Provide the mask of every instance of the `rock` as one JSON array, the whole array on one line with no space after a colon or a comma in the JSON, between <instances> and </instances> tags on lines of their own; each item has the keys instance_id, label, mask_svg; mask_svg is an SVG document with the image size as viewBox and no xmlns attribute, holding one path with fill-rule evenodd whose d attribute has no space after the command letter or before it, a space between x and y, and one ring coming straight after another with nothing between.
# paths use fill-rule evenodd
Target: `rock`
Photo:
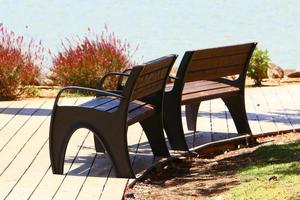
<instances>
[{"instance_id":1,"label":"rock","mask_svg":"<svg viewBox=\"0 0 300 200\"><path fill-rule=\"evenodd\" d=\"M280 67L279 66L272 63L271 62L267 71L268 77L269 78L271 79L276 78L280 78L280 79L284 77L284 70Z\"/></svg>"},{"instance_id":2,"label":"rock","mask_svg":"<svg viewBox=\"0 0 300 200\"><path fill-rule=\"evenodd\" d=\"M127 192L125 195L126 199L127 198L135 199L134 193L132 192Z\"/></svg>"},{"instance_id":3,"label":"rock","mask_svg":"<svg viewBox=\"0 0 300 200\"><path fill-rule=\"evenodd\" d=\"M300 78L300 70L296 70L292 72L291 71L288 75L287 73L287 77L292 78Z\"/></svg>"},{"instance_id":4,"label":"rock","mask_svg":"<svg viewBox=\"0 0 300 200\"><path fill-rule=\"evenodd\" d=\"M44 72L42 71L40 75L36 81L37 81L38 85L45 86L53 86L54 84L52 80L50 78L50 72L46 73L48 72Z\"/></svg>"},{"instance_id":5,"label":"rock","mask_svg":"<svg viewBox=\"0 0 300 200\"><path fill-rule=\"evenodd\" d=\"M269 179L269 181L278 181L278 177L276 176L271 176Z\"/></svg>"}]
</instances>

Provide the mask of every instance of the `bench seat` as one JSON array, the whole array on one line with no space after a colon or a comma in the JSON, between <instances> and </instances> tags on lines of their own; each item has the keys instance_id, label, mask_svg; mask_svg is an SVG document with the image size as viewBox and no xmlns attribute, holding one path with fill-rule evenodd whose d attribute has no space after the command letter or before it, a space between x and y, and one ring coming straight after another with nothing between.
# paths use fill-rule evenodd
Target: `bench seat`
<instances>
[{"instance_id":1,"label":"bench seat","mask_svg":"<svg viewBox=\"0 0 300 200\"><path fill-rule=\"evenodd\" d=\"M231 96L235 94L238 94L240 90L238 87L228 84L215 81L213 81L199 80L201 81L189 82L184 85L183 93L182 91L181 105L186 105L196 103L200 101L203 101L218 98L229 96ZM168 84L167 86L167 90L171 90L173 86L173 84Z\"/></svg>"},{"instance_id":2,"label":"bench seat","mask_svg":"<svg viewBox=\"0 0 300 200\"><path fill-rule=\"evenodd\" d=\"M131 125L139 121L141 121L154 114L155 110L155 106L151 104L136 100L133 100L135 101L130 102L128 107L127 122L128 125ZM79 107L94 109L105 112L111 112L109 113L115 112L118 108L120 104L120 99L112 97L99 97L79 105Z\"/></svg>"}]
</instances>

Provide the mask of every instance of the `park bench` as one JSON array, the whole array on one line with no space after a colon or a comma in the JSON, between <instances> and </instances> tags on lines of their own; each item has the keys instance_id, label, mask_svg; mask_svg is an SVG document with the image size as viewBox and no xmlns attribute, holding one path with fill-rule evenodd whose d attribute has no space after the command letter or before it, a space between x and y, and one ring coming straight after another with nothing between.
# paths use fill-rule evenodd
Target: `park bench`
<instances>
[{"instance_id":1,"label":"park bench","mask_svg":"<svg viewBox=\"0 0 300 200\"><path fill-rule=\"evenodd\" d=\"M196 124L200 102L217 98L221 98L229 110L239 134L252 134L248 122L245 108L244 93L246 74L249 62L257 43L249 43L231 46L192 51L187 51L184 55L177 72L176 77L173 77L175 83L167 84L164 102L164 112L163 110L164 127L172 149L177 150L182 150L187 151L188 147L186 143L182 123L181 108L182 104L186 106L186 116L188 129L196 131ZM239 75L236 79L232 80L227 78L227 76Z\"/></svg>"},{"instance_id":2,"label":"park bench","mask_svg":"<svg viewBox=\"0 0 300 200\"><path fill-rule=\"evenodd\" d=\"M166 81L173 64L177 57L176 55L169 55L132 68L129 73L110 73L103 77L101 83L106 82L103 80L110 76L127 77L127 81L121 91L109 91L72 86L63 88L58 94L55 101L51 118L49 137L49 145L51 164L52 170L54 174L62 174L63 172L65 154L68 142L73 133L80 128L86 128L93 132L96 151L106 151L110 157L118 177L124 177L131 178L135 177L130 162L127 143L127 131L129 126L137 122L140 123L146 134L154 155L161 156L169 156L169 152L164 138L162 112L162 103ZM58 105L59 99L62 93L71 90L95 93L97 97L80 105L74 106L66 106Z\"/></svg>"}]
</instances>

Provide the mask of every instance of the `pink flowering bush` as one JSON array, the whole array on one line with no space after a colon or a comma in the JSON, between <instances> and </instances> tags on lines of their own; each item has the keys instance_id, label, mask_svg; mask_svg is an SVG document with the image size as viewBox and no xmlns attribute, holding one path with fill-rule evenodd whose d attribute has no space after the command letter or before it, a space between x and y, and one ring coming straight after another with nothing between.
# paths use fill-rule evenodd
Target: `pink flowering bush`
<instances>
[{"instance_id":1,"label":"pink flowering bush","mask_svg":"<svg viewBox=\"0 0 300 200\"><path fill-rule=\"evenodd\" d=\"M62 86L73 85L97 88L99 87L98 82L101 77L108 72L115 71L120 71L129 67L134 63L130 60L133 54L130 53L130 45L127 41L123 42L112 33L108 33L107 29L100 35L94 34L94 40L87 36L82 39L79 39L74 46L67 38L67 45L62 42L62 48L63 50L53 57L53 65L51 69L53 75L52 76L54 83ZM111 88L115 85L114 77L105 82L105 88ZM89 33L91 34L90 28Z\"/></svg>"},{"instance_id":2,"label":"pink flowering bush","mask_svg":"<svg viewBox=\"0 0 300 200\"><path fill-rule=\"evenodd\" d=\"M25 86L30 85L35 83L40 73L40 67L43 60L42 53L44 49L40 44L42 43L36 44L31 40L26 46L23 36L15 36L14 32L8 30L0 23L0 99L13 99L18 97L26 91Z\"/></svg>"}]
</instances>

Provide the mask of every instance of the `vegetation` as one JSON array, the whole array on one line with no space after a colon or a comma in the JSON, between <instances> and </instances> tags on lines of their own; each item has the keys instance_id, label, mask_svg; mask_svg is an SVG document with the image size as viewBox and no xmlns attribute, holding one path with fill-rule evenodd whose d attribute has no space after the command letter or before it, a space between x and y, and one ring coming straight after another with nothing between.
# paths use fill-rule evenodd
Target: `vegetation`
<instances>
[{"instance_id":1,"label":"vegetation","mask_svg":"<svg viewBox=\"0 0 300 200\"><path fill-rule=\"evenodd\" d=\"M269 200L279 199L277 200L286 199L300 199L300 181L299 177L300 171L300 141L294 143L282 145L275 145L262 147L256 150L251 156L252 160L251 164L241 168L238 173L242 181L240 185L230 190L227 199L260 199Z\"/></svg>"},{"instance_id":2,"label":"vegetation","mask_svg":"<svg viewBox=\"0 0 300 200\"><path fill-rule=\"evenodd\" d=\"M269 65L270 59L268 55L268 51L266 50L261 50L256 48L254 52L250 61L249 66L247 73L247 74L250 78L254 80L254 85L257 86L261 86L263 78L267 78L267 72Z\"/></svg>"},{"instance_id":3,"label":"vegetation","mask_svg":"<svg viewBox=\"0 0 300 200\"><path fill-rule=\"evenodd\" d=\"M52 78L55 84L62 85L62 86L73 85L97 88L99 79L101 77L108 72L113 71L120 71L132 65L131 59L132 55L130 51L130 45L127 41L123 42L112 33L108 33L107 29L100 35L94 34L94 39L91 39L87 36L81 39L79 39L74 46L67 38L67 44L62 43L62 51L53 57L53 66L51 70L53 74ZM105 83L104 87L109 88L113 87L114 82L113 79L109 79ZM91 34L90 29L89 32Z\"/></svg>"},{"instance_id":4,"label":"vegetation","mask_svg":"<svg viewBox=\"0 0 300 200\"><path fill-rule=\"evenodd\" d=\"M39 44L35 44L32 40L28 43L25 42L23 36L16 36L14 32L8 30L0 23L0 99L14 99L27 91L24 86L28 85L35 84L36 81L40 73L40 67L43 61L43 57L42 54L44 50L40 42Z\"/></svg>"}]
</instances>

